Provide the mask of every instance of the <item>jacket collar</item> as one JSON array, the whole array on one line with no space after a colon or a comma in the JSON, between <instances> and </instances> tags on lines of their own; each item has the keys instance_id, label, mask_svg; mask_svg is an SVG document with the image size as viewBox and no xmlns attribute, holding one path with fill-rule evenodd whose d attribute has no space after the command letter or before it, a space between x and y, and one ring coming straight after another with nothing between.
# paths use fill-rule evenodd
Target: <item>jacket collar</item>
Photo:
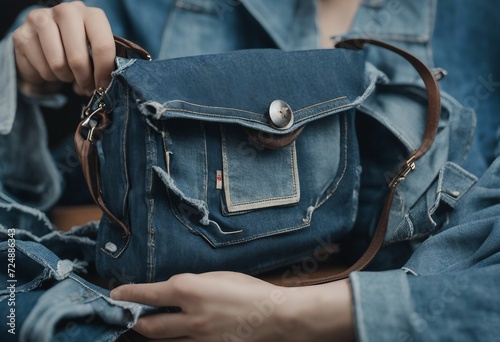
<instances>
[{"instance_id":1,"label":"jacket collar","mask_svg":"<svg viewBox=\"0 0 500 342\"><path fill-rule=\"evenodd\" d=\"M240 0L245 7L262 26L280 49L287 50L298 50L318 48L320 45L320 35L316 20L316 1L290 0ZM289 6L292 1L293 6Z\"/></svg>"}]
</instances>

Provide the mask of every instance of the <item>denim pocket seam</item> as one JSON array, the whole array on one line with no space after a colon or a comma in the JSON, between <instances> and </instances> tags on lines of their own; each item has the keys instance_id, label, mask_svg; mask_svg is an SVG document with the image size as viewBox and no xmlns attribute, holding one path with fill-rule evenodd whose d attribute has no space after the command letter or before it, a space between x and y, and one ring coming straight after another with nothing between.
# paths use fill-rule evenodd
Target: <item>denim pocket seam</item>
<instances>
[{"instance_id":1,"label":"denim pocket seam","mask_svg":"<svg viewBox=\"0 0 500 342\"><path fill-rule=\"evenodd\" d=\"M154 222L155 200L153 193L153 182L154 172L152 167L147 167L146 174L146 178L147 184L145 184L146 188L145 190L148 195L148 203L147 207L148 211L147 216L147 232L148 236L147 241L147 258L146 262L148 267L146 275L150 282L154 280L155 266L155 227ZM148 165L157 159L157 148L155 142L156 135L153 128L148 125L146 130L147 134L147 141L146 145L147 151L147 159L146 165Z\"/></svg>"},{"instance_id":2,"label":"denim pocket seam","mask_svg":"<svg viewBox=\"0 0 500 342\"><path fill-rule=\"evenodd\" d=\"M204 154L205 158L204 171L204 178L203 182L204 192L203 190L204 197L203 201L208 204L208 187L209 179L208 181L209 176L208 163L208 150L205 126L203 122L200 122L201 129L204 143Z\"/></svg>"},{"instance_id":3,"label":"denim pocket seam","mask_svg":"<svg viewBox=\"0 0 500 342\"><path fill-rule=\"evenodd\" d=\"M352 105L352 103L347 103L349 104L346 104L326 110L306 116L297 120L296 119L296 123L302 122L302 121L310 119L321 115L326 113L334 111L339 111L337 110L342 109L353 106Z\"/></svg>"},{"instance_id":4,"label":"denim pocket seam","mask_svg":"<svg viewBox=\"0 0 500 342\"><path fill-rule=\"evenodd\" d=\"M187 104L194 107L210 109L219 109L231 111L235 111L242 112L258 116L262 116L262 113L259 113L242 109L230 107L216 106L210 106L193 103L188 101L178 100L172 100L165 103L164 111L173 110L178 110L174 107L170 107L167 105L175 102ZM318 106L342 100L347 99L347 96L342 96L335 98L321 102L310 105L299 109L294 110L295 113L299 113L306 110L311 109ZM192 111L195 113L202 113L200 112ZM335 107L334 109L339 108ZM187 111L189 110L183 109Z\"/></svg>"},{"instance_id":5,"label":"denim pocket seam","mask_svg":"<svg viewBox=\"0 0 500 342\"><path fill-rule=\"evenodd\" d=\"M126 210L129 191L129 180L128 173L126 165L127 165L127 153L126 144L128 132L128 127L130 112L129 99L130 101L130 92L128 88L126 91L125 100L126 106L124 124L125 128L123 132L121 144L121 152L123 156L123 160L122 175L125 180L125 192L122 204L122 217L126 218Z\"/></svg>"},{"instance_id":6,"label":"denim pocket seam","mask_svg":"<svg viewBox=\"0 0 500 342\"><path fill-rule=\"evenodd\" d=\"M326 196L323 200L315 205L315 209L317 209L327 202L330 197L335 193L344 177L347 171L348 157L348 131L346 114L342 114L342 119L344 122L344 155L343 162L344 166L341 174L334 187L333 188Z\"/></svg>"},{"instance_id":7,"label":"denim pocket seam","mask_svg":"<svg viewBox=\"0 0 500 342\"><path fill-rule=\"evenodd\" d=\"M197 229L193 227L179 211L177 207L173 203L170 189L166 188L167 195L171 210L174 215L181 224L192 234L199 235L205 239L209 244L215 248L239 244L254 240L261 238L290 232L298 230L303 229L310 226L310 220L300 225L282 229L274 231L268 233L264 233L245 238L219 243L221 242L214 241L207 235L202 232L202 228Z\"/></svg>"},{"instance_id":8,"label":"denim pocket seam","mask_svg":"<svg viewBox=\"0 0 500 342\"><path fill-rule=\"evenodd\" d=\"M301 225L295 226L274 231L267 233L260 234L249 237L236 240L232 240L228 242L214 242L210 237L206 235L201 231L203 229L197 229L191 226L180 214L171 201L170 202L172 211L176 217L188 230L190 232L194 234L202 236L209 244L215 248L239 244L255 240L262 238L286 233L295 231L306 228L310 226L310 221ZM170 199L170 191L171 190L167 189L167 193Z\"/></svg>"},{"instance_id":9,"label":"denim pocket seam","mask_svg":"<svg viewBox=\"0 0 500 342\"><path fill-rule=\"evenodd\" d=\"M173 111L189 113L197 115L242 120L252 122L261 123L263 122L250 118L245 118L232 115L224 115L213 113L209 113L188 109L168 106L168 104L175 102L183 103L195 107L215 110L219 109L225 111L231 111L244 113L263 118L265 113L259 113L242 109L227 107L202 105L180 100L172 100L161 106L163 107L161 112L154 114L157 116L169 111ZM337 111L340 109L347 108L353 105L352 101L348 103L333 107L323 111L311 114L296 120L296 122L300 122L326 113ZM347 96L342 96L336 98L311 105L300 109L294 110L294 113L300 113L322 105L347 99Z\"/></svg>"}]
</instances>

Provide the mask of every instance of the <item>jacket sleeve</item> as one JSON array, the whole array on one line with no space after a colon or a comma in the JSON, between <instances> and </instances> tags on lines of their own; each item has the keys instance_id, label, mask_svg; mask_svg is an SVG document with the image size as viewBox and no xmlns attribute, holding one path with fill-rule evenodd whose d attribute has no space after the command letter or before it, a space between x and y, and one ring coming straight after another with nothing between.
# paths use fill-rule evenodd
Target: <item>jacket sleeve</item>
<instances>
[{"instance_id":1,"label":"jacket sleeve","mask_svg":"<svg viewBox=\"0 0 500 342\"><path fill-rule=\"evenodd\" d=\"M500 158L497 158L480 180L464 196L456 209L449 217L449 223L443 231L429 238L417 249L403 269L380 272L354 272L350 278L353 290L357 338L361 341L439 341L443 340L464 341L478 340L485 341L497 340L500 333L500 241Z\"/></svg>"},{"instance_id":2,"label":"jacket sleeve","mask_svg":"<svg viewBox=\"0 0 500 342\"><path fill-rule=\"evenodd\" d=\"M43 210L54 204L61 192L61 178L49 151L45 124L40 109L40 105L55 107L61 106L65 100L62 95L47 96L41 97L26 96L18 92L14 50L11 32L0 43L0 77L3 83L0 92L0 199L10 202L18 202Z\"/></svg>"},{"instance_id":3,"label":"jacket sleeve","mask_svg":"<svg viewBox=\"0 0 500 342\"><path fill-rule=\"evenodd\" d=\"M39 96L31 94L24 94L18 90L13 41L12 34L16 28L20 26L29 12L33 10L45 6L35 5L26 8L19 14L5 36L0 42L0 78L3 82L0 91L0 200L15 202L42 210L49 209L61 196L65 181L64 174L69 167L63 164L65 158L74 158L74 154L62 157L60 153L67 153L66 150L57 152L57 156L52 155L48 146L47 131L41 107L59 108L63 106L67 100L65 96L61 94ZM121 24L122 2L117 1L101 2L92 0L85 1L87 5L101 7L111 16L110 20L115 33L121 34L123 25Z\"/></svg>"}]
</instances>

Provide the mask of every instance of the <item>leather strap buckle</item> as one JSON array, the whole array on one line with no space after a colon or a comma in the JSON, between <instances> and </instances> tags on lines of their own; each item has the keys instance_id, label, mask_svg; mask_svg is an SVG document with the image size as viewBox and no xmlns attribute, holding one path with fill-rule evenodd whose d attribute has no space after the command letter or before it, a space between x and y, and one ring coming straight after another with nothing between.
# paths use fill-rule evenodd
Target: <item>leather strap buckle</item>
<instances>
[{"instance_id":1,"label":"leather strap buckle","mask_svg":"<svg viewBox=\"0 0 500 342\"><path fill-rule=\"evenodd\" d=\"M405 164L399 172L393 179L389 184L389 187L392 188L396 187L399 183L405 179L408 174L416 168L415 161L415 156L412 156L407 160Z\"/></svg>"}]
</instances>

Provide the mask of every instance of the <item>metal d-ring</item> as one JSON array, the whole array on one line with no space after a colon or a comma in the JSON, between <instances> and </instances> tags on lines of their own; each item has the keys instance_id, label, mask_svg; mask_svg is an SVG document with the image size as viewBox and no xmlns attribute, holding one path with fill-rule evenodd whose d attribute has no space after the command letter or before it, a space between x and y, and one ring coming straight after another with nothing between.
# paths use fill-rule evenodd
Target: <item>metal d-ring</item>
<instances>
[{"instance_id":1,"label":"metal d-ring","mask_svg":"<svg viewBox=\"0 0 500 342\"><path fill-rule=\"evenodd\" d=\"M101 102L104 98L106 92L104 88L100 87L100 88L96 89L90 99L87 105L82 109L81 118L82 119L89 117L96 113L96 111L100 110L105 108L105 104ZM90 114L89 115L90 109L94 103L94 101L99 104L98 105L98 109L97 109Z\"/></svg>"}]
</instances>

